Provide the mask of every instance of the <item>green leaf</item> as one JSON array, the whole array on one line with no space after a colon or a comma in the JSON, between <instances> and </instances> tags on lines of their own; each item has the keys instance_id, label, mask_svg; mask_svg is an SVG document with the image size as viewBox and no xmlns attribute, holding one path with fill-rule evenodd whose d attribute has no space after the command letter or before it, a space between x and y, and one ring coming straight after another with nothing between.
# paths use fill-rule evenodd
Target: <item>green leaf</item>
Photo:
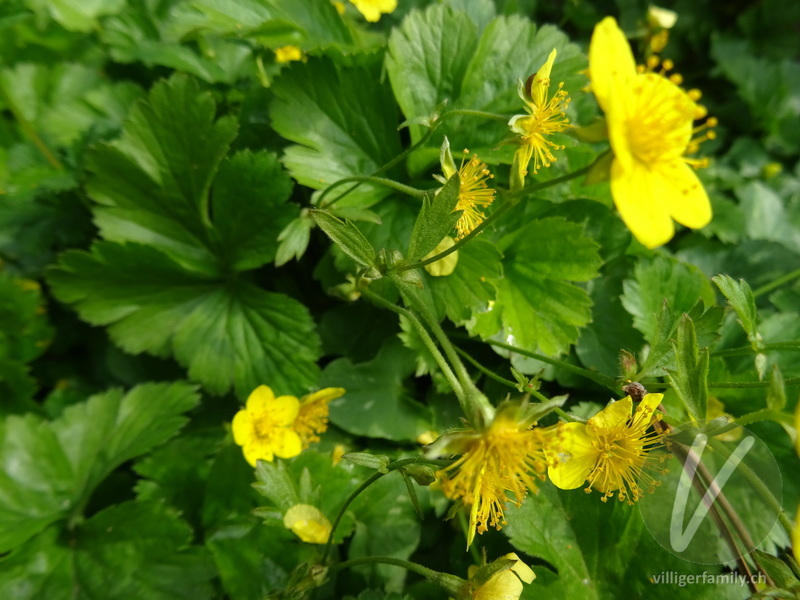
<instances>
[{"instance_id":1,"label":"green leaf","mask_svg":"<svg viewBox=\"0 0 800 600\"><path fill-rule=\"evenodd\" d=\"M130 82L110 83L100 69L72 63L57 63L51 66L41 64L23 63L11 68L0 71L0 84L5 94L5 104L11 105L51 143L60 146L69 146L85 135L108 134L117 130L132 104L141 94L141 88Z\"/></svg>"},{"instance_id":2,"label":"green leaf","mask_svg":"<svg viewBox=\"0 0 800 600\"><path fill-rule=\"evenodd\" d=\"M761 345L756 326L757 320L755 301L750 288L746 281L742 278L737 282L727 275L723 274L711 278L736 312L739 322L745 331L754 350L758 351Z\"/></svg>"},{"instance_id":3,"label":"green leaf","mask_svg":"<svg viewBox=\"0 0 800 600\"><path fill-rule=\"evenodd\" d=\"M662 255L658 255L650 260L639 260L634 270L634 278L623 282L622 306L633 316L633 324L644 336L646 341L652 346L657 338L658 320L662 310L663 301L667 300L673 315L677 316L692 309L700 299L710 306L715 304L714 291L705 275L696 267Z\"/></svg>"},{"instance_id":4,"label":"green leaf","mask_svg":"<svg viewBox=\"0 0 800 600\"><path fill-rule=\"evenodd\" d=\"M517 82L538 71L554 48L558 49L558 57L553 68L552 79L557 84L564 81L566 90L575 93L585 85L585 77L579 72L586 68L586 61L577 46L568 43L567 37L555 27L548 25L538 28L527 19L518 15L494 18L480 34L467 14L447 6L433 5L424 10L410 13L390 37L386 66L398 102L407 120L434 114L443 101L448 100L447 108L479 110L501 114L524 113L523 104L517 94ZM507 124L495 121L479 123L459 117L449 119L439 131L459 147L467 147L479 153L485 159L492 154L488 151L507 133ZM426 165L425 153L412 156L413 172ZM412 142L419 140L425 131L420 125L411 125ZM430 142L431 147L440 144L441 139L438 134ZM513 152L509 152L506 159L510 163Z\"/></svg>"},{"instance_id":5,"label":"green leaf","mask_svg":"<svg viewBox=\"0 0 800 600\"><path fill-rule=\"evenodd\" d=\"M352 434L401 441L415 440L422 432L430 429L431 416L428 408L416 402L404 388L403 381L415 371L415 355L396 341L387 342L375 358L369 362L354 364L348 359L338 359L327 365L323 371L320 383L322 387L343 387L348 391L344 396L330 403L330 418L331 422Z\"/></svg>"},{"instance_id":6,"label":"green leaf","mask_svg":"<svg viewBox=\"0 0 800 600\"><path fill-rule=\"evenodd\" d=\"M192 531L174 510L161 503L128 502L101 511L69 532L52 527L0 560L0 596L17 600L37 600L44 597L53 600L89 600L93 598L112 600L129 600L133 598L146 598L150 600L203 600L212 598L211 580L215 575L213 564L202 548L186 548L192 537Z\"/></svg>"},{"instance_id":7,"label":"green leaf","mask_svg":"<svg viewBox=\"0 0 800 600\"><path fill-rule=\"evenodd\" d=\"M494 285L502 276L501 253L491 243L478 239L473 239L458 250L458 262L454 271L449 276L435 277L425 274L425 285L430 291L437 309L437 314L446 314L449 319L457 324L463 324L470 320L475 314L488 309L490 302L494 300Z\"/></svg>"},{"instance_id":8,"label":"green leaf","mask_svg":"<svg viewBox=\"0 0 800 600\"><path fill-rule=\"evenodd\" d=\"M99 28L98 19L101 16L115 14L123 10L126 5L125 0L82 0L78 2L71 0L27 0L27 6L41 14L47 12L51 17L68 30L88 33L95 29Z\"/></svg>"},{"instance_id":9,"label":"green leaf","mask_svg":"<svg viewBox=\"0 0 800 600\"><path fill-rule=\"evenodd\" d=\"M386 67L397 101L407 119L431 115L444 99L452 101L460 96L463 78L477 46L478 38L476 28L467 15L444 5L433 5L424 11L413 11L403 21L401 26L393 30L389 40ZM412 141L416 141L424 134L421 126L411 126Z\"/></svg>"},{"instance_id":10,"label":"green leaf","mask_svg":"<svg viewBox=\"0 0 800 600\"><path fill-rule=\"evenodd\" d=\"M353 222L348 220L343 221L323 210L312 210L311 215L315 222L338 246L345 253L362 266L370 268L375 266L375 250Z\"/></svg>"},{"instance_id":11,"label":"green leaf","mask_svg":"<svg viewBox=\"0 0 800 600\"><path fill-rule=\"evenodd\" d=\"M365 66L342 67L327 59L311 58L306 63L294 62L274 83L273 90L276 98L271 107L272 125L279 134L296 144L286 148L283 163L298 182L313 189L322 189L343 177L370 175L401 153L394 97L388 83L382 83L379 64L374 61ZM391 193L386 187L362 184L336 204L337 207L355 206L368 207Z\"/></svg>"},{"instance_id":12,"label":"green leaf","mask_svg":"<svg viewBox=\"0 0 800 600\"><path fill-rule=\"evenodd\" d=\"M209 93L201 93L194 80L178 76L154 86L146 103L139 104L133 111L121 139L96 149L88 156L89 169L95 173L88 183L89 193L98 204L94 209L97 224L106 240L121 242L130 241L148 244L173 254L184 264L199 272L214 273L227 269L242 270L255 268L274 260L278 235L296 213L296 208L285 204L291 192L292 183L271 153L244 151L227 160L223 160L236 131L236 123L228 116L215 121L215 105Z\"/></svg>"},{"instance_id":13,"label":"green leaf","mask_svg":"<svg viewBox=\"0 0 800 600\"><path fill-rule=\"evenodd\" d=\"M671 600L681 597L678 585L654 585L654 581L668 573L702 576L720 574L721 566L693 564L675 556L660 546L647 531L637 508L618 502L601 503L597 493L585 494L578 490L560 491L549 485L542 485L538 494L527 496L521 508L509 507L507 511L508 526L503 529L516 549L546 561L546 565L534 566L537 578L525 589L531 598L586 598L598 600L608 598L647 598L651 600ZM738 583L696 582L692 586L690 597L705 600L733 600L742 598L743 589ZM614 540L615 552L609 552L609 540ZM556 575L548 567L557 569Z\"/></svg>"},{"instance_id":14,"label":"green leaf","mask_svg":"<svg viewBox=\"0 0 800 600\"><path fill-rule=\"evenodd\" d=\"M272 153L243 151L224 161L213 183L211 209L213 217L214 228L221 238L218 253L225 264L238 271L253 269L274 261L278 247L278 236L298 212L294 206L285 204L291 194L293 186L291 179Z\"/></svg>"},{"instance_id":15,"label":"green leaf","mask_svg":"<svg viewBox=\"0 0 800 600\"><path fill-rule=\"evenodd\" d=\"M624 309L620 301L622 290L622 280L627 272L627 265L617 263L604 270L603 276L596 279L589 284L588 289L593 303L591 323L583 329L575 347L576 353L585 367L596 370L607 376L616 377L620 371L619 356L620 350L625 350L635 355L644 343L641 335L633 326L632 318Z\"/></svg>"},{"instance_id":16,"label":"green leaf","mask_svg":"<svg viewBox=\"0 0 800 600\"><path fill-rule=\"evenodd\" d=\"M142 454L173 436L187 421L181 414L197 405L200 396L186 383L140 385L125 394L120 390L114 390L92 397L86 402L68 407L59 418L52 422L42 421L30 415L8 417L0 427L0 553L13 548L50 524L80 510L95 487L115 468L124 462Z\"/></svg>"},{"instance_id":17,"label":"green leaf","mask_svg":"<svg viewBox=\"0 0 800 600\"><path fill-rule=\"evenodd\" d=\"M279 267L284 265L293 258L299 260L304 254L308 246L310 238L310 232L313 227L313 220L304 215L308 214L304 212L301 216L291 221L280 233L277 239L279 243L275 258L275 265Z\"/></svg>"},{"instance_id":18,"label":"green leaf","mask_svg":"<svg viewBox=\"0 0 800 600\"><path fill-rule=\"evenodd\" d=\"M591 301L586 291L570 282L587 281L596 276L601 263L596 243L582 236L582 227L559 218L546 218L529 223L518 231L503 238L498 245L505 255L503 263L504 277L495 283L496 300L492 310L477 315L476 324L472 331L486 338L498 333L515 346L549 355L560 354L578 339L579 329L590 321Z\"/></svg>"},{"instance_id":19,"label":"green leaf","mask_svg":"<svg viewBox=\"0 0 800 600\"><path fill-rule=\"evenodd\" d=\"M316 384L319 340L309 313L299 302L283 294L267 292L243 280L215 280L187 271L167 255L147 246L98 242L90 252L71 251L64 254L48 279L57 297L63 302L73 305L83 319L94 325L106 325L111 339L128 353L146 352L158 356L172 355L189 370L189 378L200 382L212 393L223 394L233 387L241 398L265 382L279 393L297 393Z\"/></svg>"},{"instance_id":20,"label":"green leaf","mask_svg":"<svg viewBox=\"0 0 800 600\"><path fill-rule=\"evenodd\" d=\"M696 421L704 421L707 413L708 391L707 383L709 367L709 355L708 348L698 349L697 339L693 322L689 316L684 313L677 330L677 335L674 342L676 361L676 369L667 369L667 374L673 389L682 401L688 413Z\"/></svg>"},{"instance_id":21,"label":"green leaf","mask_svg":"<svg viewBox=\"0 0 800 600\"><path fill-rule=\"evenodd\" d=\"M36 405L31 402L36 386L27 373L27 364L42 354L49 344L53 335L44 313L44 304L39 284L35 281L13 277L7 272L0 272L0 391L2 400L0 404L0 415L38 409Z\"/></svg>"}]
</instances>

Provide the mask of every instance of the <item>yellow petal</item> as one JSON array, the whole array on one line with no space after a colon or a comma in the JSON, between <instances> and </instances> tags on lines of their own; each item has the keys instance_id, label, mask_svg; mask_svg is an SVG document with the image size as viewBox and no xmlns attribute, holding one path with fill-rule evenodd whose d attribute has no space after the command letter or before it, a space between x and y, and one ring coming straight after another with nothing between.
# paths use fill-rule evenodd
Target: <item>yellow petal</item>
<instances>
[{"instance_id":1,"label":"yellow petal","mask_svg":"<svg viewBox=\"0 0 800 600\"><path fill-rule=\"evenodd\" d=\"M531 583L536 577L536 576L532 569L525 563L514 553L510 553L503 556L502 558L509 559L518 561L509 569L513 572L525 583Z\"/></svg>"},{"instance_id":2,"label":"yellow petal","mask_svg":"<svg viewBox=\"0 0 800 600\"><path fill-rule=\"evenodd\" d=\"M326 403L332 401L344 395L347 391L343 388L325 388L302 397L301 404L308 404L320 400L324 400Z\"/></svg>"},{"instance_id":3,"label":"yellow petal","mask_svg":"<svg viewBox=\"0 0 800 600\"><path fill-rule=\"evenodd\" d=\"M590 74L592 89L602 109L607 113L607 102L609 97L614 91L626 88L630 79L636 76L636 65L627 39L612 17L607 17L595 26L590 45L589 55Z\"/></svg>"},{"instance_id":4,"label":"yellow petal","mask_svg":"<svg viewBox=\"0 0 800 600\"><path fill-rule=\"evenodd\" d=\"M246 405L247 411L255 415L258 415L266 411L268 406L274 401L275 396L271 388L265 385L261 385L254 390L247 399Z\"/></svg>"},{"instance_id":5,"label":"yellow petal","mask_svg":"<svg viewBox=\"0 0 800 600\"><path fill-rule=\"evenodd\" d=\"M625 169L620 161L615 159L611 168L611 189L613 198L621 217L636 238L648 248L654 248L668 242L674 236L674 226L670 214L669 203L672 199L672 187L663 188L666 184L662 178L637 161L632 161L630 169Z\"/></svg>"},{"instance_id":6,"label":"yellow petal","mask_svg":"<svg viewBox=\"0 0 800 600\"><path fill-rule=\"evenodd\" d=\"M300 402L296 397L290 396L281 396L276 398L267 410L274 425L283 425L288 426L292 424L297 416L300 408Z\"/></svg>"},{"instance_id":7,"label":"yellow petal","mask_svg":"<svg viewBox=\"0 0 800 600\"><path fill-rule=\"evenodd\" d=\"M251 466L255 467L258 459L264 460L268 462L272 462L274 455L270 445L260 440L255 439L243 445L243 453L246 460Z\"/></svg>"},{"instance_id":8,"label":"yellow petal","mask_svg":"<svg viewBox=\"0 0 800 600\"><path fill-rule=\"evenodd\" d=\"M452 274L456 267L458 262L458 250L440 259L423 267L431 276L437 277L446 276ZM427 259L437 255L449 249L455 244L455 240L449 236L445 236L439 244L429 253L423 259Z\"/></svg>"},{"instance_id":9,"label":"yellow petal","mask_svg":"<svg viewBox=\"0 0 800 600\"><path fill-rule=\"evenodd\" d=\"M231 423L231 428L233 432L233 440L238 446L243 446L253 438L253 420L250 415L246 410L240 410L233 418L233 423Z\"/></svg>"},{"instance_id":10,"label":"yellow petal","mask_svg":"<svg viewBox=\"0 0 800 600\"><path fill-rule=\"evenodd\" d=\"M591 439L586 433L586 425L576 422L564 424L559 431L563 433L564 439L561 445L559 455L559 463L555 466L548 467L548 475L553 484L562 489L574 489L582 486L596 462L597 452L592 443Z\"/></svg>"},{"instance_id":11,"label":"yellow petal","mask_svg":"<svg viewBox=\"0 0 800 600\"><path fill-rule=\"evenodd\" d=\"M613 429L625 423L631 415L631 411L633 408L633 401L630 396L625 396L622 400L618 400L612 404L611 403L589 420L589 426L594 427L600 430L606 430Z\"/></svg>"},{"instance_id":12,"label":"yellow petal","mask_svg":"<svg viewBox=\"0 0 800 600\"><path fill-rule=\"evenodd\" d=\"M654 393L652 394L646 394L645 396L637 407L637 412L645 411L645 410L652 414L657 408L661 402L663 398L664 394L658 394Z\"/></svg>"},{"instance_id":13,"label":"yellow petal","mask_svg":"<svg viewBox=\"0 0 800 600\"><path fill-rule=\"evenodd\" d=\"M556 49L553 49L544 65L539 70L535 75L531 87L531 97L534 103L538 107L542 107L547 101L547 94L550 82L550 76L552 67L557 54Z\"/></svg>"},{"instance_id":14,"label":"yellow petal","mask_svg":"<svg viewBox=\"0 0 800 600\"><path fill-rule=\"evenodd\" d=\"M299 455L302 450L302 444L300 436L293 429L281 427L274 430L270 441L270 448L275 455L281 458L290 458Z\"/></svg>"},{"instance_id":15,"label":"yellow petal","mask_svg":"<svg viewBox=\"0 0 800 600\"><path fill-rule=\"evenodd\" d=\"M294 533L303 541L307 543L320 544L325 544L329 537L332 527L330 522L324 514L317 508L313 506L304 504L297 504L289 508L286 513L283 520L284 526L289 529Z\"/></svg>"},{"instance_id":16,"label":"yellow petal","mask_svg":"<svg viewBox=\"0 0 800 600\"><path fill-rule=\"evenodd\" d=\"M712 213L710 202L706 191L692 168L682 161L677 161L662 169L660 174L673 188L669 209L672 218L683 225L695 229L705 227L711 221Z\"/></svg>"}]
</instances>

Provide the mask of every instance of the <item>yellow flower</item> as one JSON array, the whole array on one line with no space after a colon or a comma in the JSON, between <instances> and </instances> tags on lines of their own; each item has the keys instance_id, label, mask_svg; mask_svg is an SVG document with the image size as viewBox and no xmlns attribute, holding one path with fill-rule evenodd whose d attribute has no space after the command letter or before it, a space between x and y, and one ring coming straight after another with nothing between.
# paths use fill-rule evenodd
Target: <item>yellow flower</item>
<instances>
[{"instance_id":1,"label":"yellow flower","mask_svg":"<svg viewBox=\"0 0 800 600\"><path fill-rule=\"evenodd\" d=\"M674 234L673 219L689 228L702 228L711 220L711 206L707 195L692 167L704 166L706 162L684 156L696 151L702 141L713 138L713 132L707 131L703 137L692 139L694 134L716 124L716 119L708 119L705 125L695 128L692 122L705 116L706 110L695 102L701 97L698 91L686 92L679 87L680 77L674 74L669 79L663 75L672 65L666 60L662 73L638 72L628 42L613 18L607 17L595 27L589 50L590 75L592 88L600 106L605 112L610 141L614 156L610 174L612 196L623 220L638 240L647 247L654 248L669 241ZM651 57L650 69L658 65L658 58Z\"/></svg>"},{"instance_id":2,"label":"yellow flower","mask_svg":"<svg viewBox=\"0 0 800 600\"><path fill-rule=\"evenodd\" d=\"M455 270L458 260L458 251L456 250L447 256L432 263L424 265L424 269L432 276L438 277L450 275ZM447 250L455 244L455 240L451 236L446 236L428 255L423 258L426 260Z\"/></svg>"},{"instance_id":3,"label":"yellow flower","mask_svg":"<svg viewBox=\"0 0 800 600\"><path fill-rule=\"evenodd\" d=\"M302 59L302 51L297 47L292 45L288 45L283 47L275 49L275 58L277 63L287 63L293 61L298 61Z\"/></svg>"},{"instance_id":4,"label":"yellow flower","mask_svg":"<svg viewBox=\"0 0 800 600\"><path fill-rule=\"evenodd\" d=\"M631 416L632 402L630 395L610 405L588 420L587 424L574 422L560 425L562 437L558 455L558 463L549 467L548 474L552 482L561 489L574 489L588 482L587 493L594 488L603 494L601 500L606 501L618 490L618 498L631 504L643 496L639 483L646 483L650 492L657 484L644 469L650 452L660 445L661 433L646 432L656 409L664 394L646 394Z\"/></svg>"},{"instance_id":5,"label":"yellow flower","mask_svg":"<svg viewBox=\"0 0 800 600\"><path fill-rule=\"evenodd\" d=\"M304 504L297 504L289 508L286 513L283 520L284 526L289 529L294 533L303 541L307 543L318 544L323 544L327 543L332 527L330 522L324 514L317 508L313 506Z\"/></svg>"},{"instance_id":6,"label":"yellow flower","mask_svg":"<svg viewBox=\"0 0 800 600\"><path fill-rule=\"evenodd\" d=\"M302 449L301 437L291 428L300 409L300 404L297 398L290 396L275 397L273 391L265 384L255 389L248 398L245 408L236 413L232 423L232 429L235 443L243 447L244 457L252 466L256 466L256 461L260 459L271 462L275 456L289 458L298 455Z\"/></svg>"},{"instance_id":7,"label":"yellow flower","mask_svg":"<svg viewBox=\"0 0 800 600\"><path fill-rule=\"evenodd\" d=\"M364 17L369 22L377 22L381 19L381 14L388 14L393 12L397 7L397 0L349 0Z\"/></svg>"},{"instance_id":8,"label":"yellow flower","mask_svg":"<svg viewBox=\"0 0 800 600\"><path fill-rule=\"evenodd\" d=\"M533 174L537 173L542 166L547 167L556 160L551 150L563 149L563 146L555 144L546 137L570 127L565 114L569 101L567 92L563 90L563 83L559 84L558 89L552 97L548 98L551 70L557 53L554 48L546 62L535 75L531 76L525 85L519 80L518 89L519 96L525 103L526 115L516 115L510 119L508 125L512 132L520 136L517 140L519 147L515 154L512 169L512 190L523 187L530 160L534 159Z\"/></svg>"},{"instance_id":9,"label":"yellow flower","mask_svg":"<svg viewBox=\"0 0 800 600\"><path fill-rule=\"evenodd\" d=\"M541 428L528 429L529 424L519 422L516 408L510 406L499 410L489 428L481 433L472 431L449 434L441 444L437 441L434 445L440 454L444 450L461 455L453 464L437 472L437 477L446 496L455 500L459 500L470 509L470 517L467 547L472 543L475 533L485 533L490 525L499 530L506 522L504 516L504 506L507 501L520 506L528 491L536 492L535 476L543 480L547 467L545 448L550 444L550 430Z\"/></svg>"},{"instance_id":10,"label":"yellow flower","mask_svg":"<svg viewBox=\"0 0 800 600\"><path fill-rule=\"evenodd\" d=\"M509 553L501 558L518 561L509 568L495 573L484 583L472 592L471 599L476 600L519 600L523 590L523 583L530 584L536 577L532 569L527 565L514 553ZM470 578L478 571L478 567L472 566L470 570Z\"/></svg>"},{"instance_id":11,"label":"yellow flower","mask_svg":"<svg viewBox=\"0 0 800 600\"><path fill-rule=\"evenodd\" d=\"M441 183L446 183L454 174L458 172L460 183L458 201L453 211L464 211L455 226L457 233L456 240L460 240L471 232L486 218L479 208L488 206L493 202L495 191L487 186L486 180L493 178L485 163L478 160L477 155L473 155L466 163L464 161L469 151L465 149L460 168L456 169L450 149L449 140L445 137L440 153L440 160L444 178L437 175L433 176Z\"/></svg>"},{"instance_id":12,"label":"yellow flower","mask_svg":"<svg viewBox=\"0 0 800 600\"><path fill-rule=\"evenodd\" d=\"M293 427L302 441L303 450L311 444L320 440L319 435L327 431L329 410L328 403L342 396L346 391L342 388L326 388L303 397L300 401L300 407Z\"/></svg>"}]
</instances>

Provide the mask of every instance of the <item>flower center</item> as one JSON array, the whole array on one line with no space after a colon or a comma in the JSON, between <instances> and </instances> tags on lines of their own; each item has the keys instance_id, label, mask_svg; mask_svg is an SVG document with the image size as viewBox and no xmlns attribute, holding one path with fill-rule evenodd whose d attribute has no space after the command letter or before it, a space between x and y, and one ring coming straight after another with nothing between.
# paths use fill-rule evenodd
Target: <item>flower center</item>
<instances>
[{"instance_id":1,"label":"flower center","mask_svg":"<svg viewBox=\"0 0 800 600\"><path fill-rule=\"evenodd\" d=\"M627 138L631 152L639 161L648 165L661 162L679 159L685 152L690 143L693 130L693 122L697 115L697 106L684 91L667 79L654 73L645 73L638 76L633 88L632 101L634 105L627 123Z\"/></svg>"}]
</instances>

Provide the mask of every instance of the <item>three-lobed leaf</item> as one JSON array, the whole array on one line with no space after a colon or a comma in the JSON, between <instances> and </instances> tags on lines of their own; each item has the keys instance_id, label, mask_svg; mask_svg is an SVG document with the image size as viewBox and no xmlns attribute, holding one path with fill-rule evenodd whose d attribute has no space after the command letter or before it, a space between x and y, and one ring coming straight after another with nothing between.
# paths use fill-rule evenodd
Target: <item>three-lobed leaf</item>
<instances>
[{"instance_id":1,"label":"three-lobed leaf","mask_svg":"<svg viewBox=\"0 0 800 600\"><path fill-rule=\"evenodd\" d=\"M579 329L591 319L591 301L585 290L572 283L590 280L596 276L601 263L597 243L582 236L582 226L557 218L546 218L532 222L501 240L499 246L505 255L503 262L504 277L493 284L496 289L496 300L491 310L478 314L472 331L485 338L500 333L503 339L510 340L518 347L551 355L563 352L578 339Z\"/></svg>"},{"instance_id":2,"label":"three-lobed leaf","mask_svg":"<svg viewBox=\"0 0 800 600\"><path fill-rule=\"evenodd\" d=\"M146 352L159 356L174 355L189 371L189 378L202 383L211 393L224 394L233 387L243 398L257 386L266 383L279 393L298 393L316 384L318 369L315 362L319 355L319 339L307 309L297 301L283 294L264 291L244 279L217 280L186 270L172 258L153 248L137 244L118 244L99 241L90 252L74 251L66 252L48 277L54 292L61 301L74 306L83 319L94 325L106 325L112 340L126 351L134 354Z\"/></svg>"}]
</instances>

